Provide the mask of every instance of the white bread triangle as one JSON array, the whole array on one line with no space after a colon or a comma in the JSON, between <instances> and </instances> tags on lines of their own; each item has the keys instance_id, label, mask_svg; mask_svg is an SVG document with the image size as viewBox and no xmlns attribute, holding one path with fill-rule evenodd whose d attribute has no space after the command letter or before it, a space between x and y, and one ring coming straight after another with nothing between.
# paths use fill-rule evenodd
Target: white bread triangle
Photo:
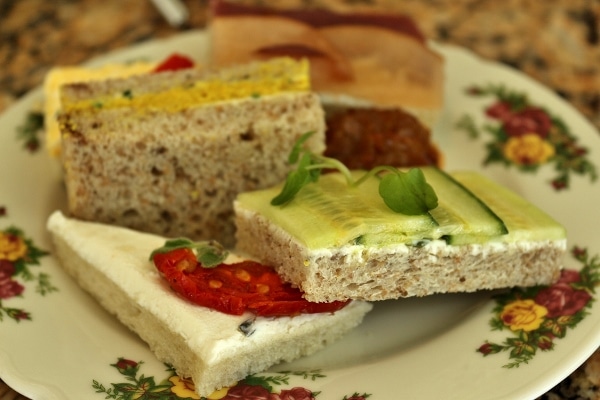
<instances>
[{"instance_id":1,"label":"white bread triangle","mask_svg":"<svg viewBox=\"0 0 600 400\"><path fill-rule=\"evenodd\" d=\"M261 372L282 361L289 361L316 352L359 324L371 307L370 303L354 302L337 312L276 318L257 317L252 326L253 333L248 337L239 330L240 324L253 319L253 315L232 316L192 304L175 294L161 277L149 259L150 252L165 243L163 237L119 227L70 219L58 211L50 216L47 226L54 243L54 253L65 270L106 309L146 342L159 360L171 364L180 376L192 378L199 396L207 396L219 388L232 385L250 374Z\"/></svg>"}]
</instances>

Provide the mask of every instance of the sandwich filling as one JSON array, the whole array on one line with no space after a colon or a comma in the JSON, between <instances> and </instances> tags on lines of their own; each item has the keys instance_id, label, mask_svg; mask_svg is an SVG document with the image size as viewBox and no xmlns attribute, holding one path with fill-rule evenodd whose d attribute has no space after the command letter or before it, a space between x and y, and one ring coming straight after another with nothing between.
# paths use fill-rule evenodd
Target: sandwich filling
<instances>
[{"instance_id":1,"label":"sandwich filling","mask_svg":"<svg viewBox=\"0 0 600 400\"><path fill-rule=\"evenodd\" d=\"M174 291L193 303L228 314L241 315L247 311L259 316L277 317L330 312L334 312L346 306L348 301L340 302L316 303L307 301L300 290L283 281L273 268L253 261L247 260L229 264L223 263L228 255L219 244L208 242L194 243L186 239L168 240L164 246L153 251L150 258Z\"/></svg>"},{"instance_id":2,"label":"sandwich filling","mask_svg":"<svg viewBox=\"0 0 600 400\"><path fill-rule=\"evenodd\" d=\"M85 99L62 99L64 112L93 109L106 109L127 107L142 110L159 109L163 112L175 113L190 107L199 106L224 101L249 98L256 98L286 92L301 92L310 90L309 65L306 60L296 61L290 58L278 58L265 62L252 64L245 75L235 76L235 71L228 74L226 70L195 82L188 82L162 90L138 93L133 89L126 89L118 93L109 93L98 97Z\"/></svg>"},{"instance_id":3,"label":"sandwich filling","mask_svg":"<svg viewBox=\"0 0 600 400\"><path fill-rule=\"evenodd\" d=\"M155 64L143 62L128 64L109 64L98 68L68 67L54 68L47 74L44 83L44 95L45 99L44 112L44 120L46 135L46 146L49 153L52 157L58 158L60 155L60 128L57 120L57 116L62 108L60 92L60 86L76 82L86 82L117 78L123 78L138 74L146 74L150 72L155 68Z\"/></svg>"},{"instance_id":4,"label":"sandwich filling","mask_svg":"<svg viewBox=\"0 0 600 400\"><path fill-rule=\"evenodd\" d=\"M454 245L496 242L509 243L526 240L558 240L567 237L564 228L541 210L520 196L476 173L464 172L449 174L434 167L424 167L420 169L437 194L438 206L419 215L409 215L392 211L381 196L381 178L375 175L358 185L348 185L346 176L341 173L329 173L303 187L292 200L281 206L273 206L270 201L282 191L282 185L264 190L244 193L238 196L236 205L238 209L257 213L292 236L309 249L334 248L347 245L362 245L380 247L392 244L405 244L411 246L421 246L436 239ZM357 178L364 175L365 171L352 171L351 175Z\"/></svg>"}]
</instances>

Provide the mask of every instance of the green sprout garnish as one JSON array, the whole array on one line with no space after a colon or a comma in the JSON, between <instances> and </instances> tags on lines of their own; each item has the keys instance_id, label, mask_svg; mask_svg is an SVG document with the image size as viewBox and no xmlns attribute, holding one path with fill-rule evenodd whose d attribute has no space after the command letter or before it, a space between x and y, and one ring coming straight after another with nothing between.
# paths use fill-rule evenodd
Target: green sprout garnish
<instances>
[{"instance_id":1,"label":"green sprout garnish","mask_svg":"<svg viewBox=\"0 0 600 400\"><path fill-rule=\"evenodd\" d=\"M314 132L308 132L301 136L295 144L289 155L288 160L290 164L297 164L296 169L291 171L288 175L280 193L271 200L271 205L280 206L289 203L304 186L312 182L317 182L323 170L336 170L344 175L350 187L355 187L373 176L380 178L379 193L385 203L392 211L408 215L419 215L427 213L438 206L438 199L433 188L427 183L421 168L412 168L405 172L391 166L378 166L368 171L356 181L349 170L343 163L336 159L316 154L304 148L304 144Z\"/></svg>"},{"instance_id":2,"label":"green sprout garnish","mask_svg":"<svg viewBox=\"0 0 600 400\"><path fill-rule=\"evenodd\" d=\"M187 248L194 250L198 261L202 267L207 268L216 267L224 261L228 255L228 251L219 243L215 241L205 241L195 242L185 238L179 238L167 240L163 246L153 251L150 256L151 261L156 253L167 253L176 249Z\"/></svg>"}]
</instances>

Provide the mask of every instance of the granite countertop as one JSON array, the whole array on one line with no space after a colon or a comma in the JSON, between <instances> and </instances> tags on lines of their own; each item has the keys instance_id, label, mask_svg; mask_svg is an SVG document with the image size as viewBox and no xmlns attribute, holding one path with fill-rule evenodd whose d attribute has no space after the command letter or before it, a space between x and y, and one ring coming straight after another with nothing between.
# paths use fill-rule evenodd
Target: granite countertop
<instances>
[{"instance_id":1,"label":"granite countertop","mask_svg":"<svg viewBox=\"0 0 600 400\"><path fill-rule=\"evenodd\" d=\"M596 126L600 129L600 2L595 0L556 0L543 2L528 0L376 0L280 0L278 4L295 4L322 5L336 9L398 10L412 16L418 23L427 37L441 43L449 43L465 47L485 58L504 63L516 68L550 88L568 101ZM2 0L0 6L0 113L30 90L40 85L47 71L55 65L74 65L108 51L155 38L166 37L188 29L205 27L207 1L197 0L183 1L190 13L190 19L180 27L171 27L149 1L133 0ZM598 351L568 378L541 398L547 400L576 399L600 399L600 351ZM24 399L0 381L0 399Z\"/></svg>"}]
</instances>

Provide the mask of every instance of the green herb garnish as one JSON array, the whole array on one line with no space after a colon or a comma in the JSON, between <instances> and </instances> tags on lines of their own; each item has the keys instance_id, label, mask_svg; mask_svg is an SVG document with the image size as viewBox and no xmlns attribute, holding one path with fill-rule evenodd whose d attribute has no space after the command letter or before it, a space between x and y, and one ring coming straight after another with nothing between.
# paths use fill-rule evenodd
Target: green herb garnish
<instances>
[{"instance_id":1,"label":"green herb garnish","mask_svg":"<svg viewBox=\"0 0 600 400\"><path fill-rule=\"evenodd\" d=\"M418 215L425 214L438 206L438 199L432 187L428 184L422 171L418 168L413 168L405 172L391 166L379 166L368 171L356 181L353 177L349 169L338 160L313 153L302 146L314 132L308 132L300 137L289 154L288 160L290 164L297 164L296 169L290 172L287 177L281 192L271 200L271 205L278 206L286 204L291 201L302 188L309 183L318 181L323 170L336 170L343 174L351 187L355 187L373 176L380 178L379 193L386 205L395 212L410 215Z\"/></svg>"},{"instance_id":2,"label":"green herb garnish","mask_svg":"<svg viewBox=\"0 0 600 400\"><path fill-rule=\"evenodd\" d=\"M31 111L27 113L24 123L17 128L18 139L24 142L24 146L22 146L31 152L34 152L39 149L40 141L38 134L43 128L44 124L44 117L43 113L35 111Z\"/></svg>"},{"instance_id":3,"label":"green herb garnish","mask_svg":"<svg viewBox=\"0 0 600 400\"><path fill-rule=\"evenodd\" d=\"M424 214L438 206L438 199L432 187L427 183L424 175L421 169L417 168L413 168L406 172L402 172L395 168L392 168L398 173L393 173L385 174L381 179L379 187L379 193L388 207L396 212L408 215L419 215Z\"/></svg>"},{"instance_id":4,"label":"green herb garnish","mask_svg":"<svg viewBox=\"0 0 600 400\"><path fill-rule=\"evenodd\" d=\"M194 242L186 238L179 238L167 240L163 246L153 251L150 256L151 261L156 253L166 253L177 249L188 248L195 251L198 262L205 268L209 268L216 267L224 261L228 255L228 251L219 243L215 241L206 241Z\"/></svg>"}]
</instances>

